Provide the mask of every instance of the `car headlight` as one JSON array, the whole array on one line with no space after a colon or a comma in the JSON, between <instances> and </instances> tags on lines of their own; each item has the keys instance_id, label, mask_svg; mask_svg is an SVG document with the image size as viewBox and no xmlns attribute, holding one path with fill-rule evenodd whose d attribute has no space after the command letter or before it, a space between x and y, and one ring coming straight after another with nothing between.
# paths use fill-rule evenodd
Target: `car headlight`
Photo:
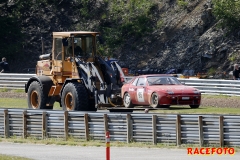
<instances>
[{"instance_id":1,"label":"car headlight","mask_svg":"<svg viewBox=\"0 0 240 160\"><path fill-rule=\"evenodd\" d=\"M167 93L170 95L173 95L175 93L172 91L168 91L167 89Z\"/></svg>"},{"instance_id":2,"label":"car headlight","mask_svg":"<svg viewBox=\"0 0 240 160\"><path fill-rule=\"evenodd\" d=\"M202 93L198 90L194 90L193 93L195 94L199 94Z\"/></svg>"}]
</instances>

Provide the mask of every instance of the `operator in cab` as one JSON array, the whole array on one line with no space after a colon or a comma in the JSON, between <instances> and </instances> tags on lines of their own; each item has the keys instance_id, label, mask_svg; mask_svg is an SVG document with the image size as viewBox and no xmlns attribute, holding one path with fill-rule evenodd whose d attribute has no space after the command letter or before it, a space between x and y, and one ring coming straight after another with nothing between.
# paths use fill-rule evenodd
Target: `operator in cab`
<instances>
[{"instance_id":1,"label":"operator in cab","mask_svg":"<svg viewBox=\"0 0 240 160\"><path fill-rule=\"evenodd\" d=\"M73 56L73 47L74 49L74 54L75 58L77 56L83 56L83 51L81 47L76 43L79 41L75 40L74 39L74 43L72 47L71 45L67 50L66 58L67 57L66 59L70 61Z\"/></svg>"}]
</instances>

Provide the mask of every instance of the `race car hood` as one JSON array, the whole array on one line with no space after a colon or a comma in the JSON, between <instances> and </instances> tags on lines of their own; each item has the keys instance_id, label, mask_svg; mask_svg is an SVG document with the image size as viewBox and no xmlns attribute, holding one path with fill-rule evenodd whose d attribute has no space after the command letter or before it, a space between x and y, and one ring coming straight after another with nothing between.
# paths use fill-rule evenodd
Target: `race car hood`
<instances>
[{"instance_id":1,"label":"race car hood","mask_svg":"<svg viewBox=\"0 0 240 160\"><path fill-rule=\"evenodd\" d=\"M169 93L170 92L174 94L184 94L182 93L187 94L185 93L190 94L194 94L192 93L196 94L198 91L199 93L201 92L197 89L189 86L179 85L156 85L148 87L152 90L158 91L161 92Z\"/></svg>"}]
</instances>

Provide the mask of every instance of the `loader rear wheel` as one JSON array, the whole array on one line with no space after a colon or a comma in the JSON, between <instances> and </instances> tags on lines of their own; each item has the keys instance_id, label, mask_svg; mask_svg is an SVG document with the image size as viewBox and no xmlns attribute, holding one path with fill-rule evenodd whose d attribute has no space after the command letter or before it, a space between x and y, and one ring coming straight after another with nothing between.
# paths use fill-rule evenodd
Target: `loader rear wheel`
<instances>
[{"instance_id":1,"label":"loader rear wheel","mask_svg":"<svg viewBox=\"0 0 240 160\"><path fill-rule=\"evenodd\" d=\"M88 99L88 93L84 85L80 83L75 82L71 82L67 84L66 84L63 90L61 98L61 102L63 110L72 111L86 111L87 109L89 100Z\"/></svg>"},{"instance_id":2,"label":"loader rear wheel","mask_svg":"<svg viewBox=\"0 0 240 160\"><path fill-rule=\"evenodd\" d=\"M27 100L28 98L28 108L33 109L47 109L46 107L46 103L47 97L48 96L44 95L42 86L41 86L39 82L35 81L33 81L30 85L28 89L27 96L28 94Z\"/></svg>"}]
</instances>

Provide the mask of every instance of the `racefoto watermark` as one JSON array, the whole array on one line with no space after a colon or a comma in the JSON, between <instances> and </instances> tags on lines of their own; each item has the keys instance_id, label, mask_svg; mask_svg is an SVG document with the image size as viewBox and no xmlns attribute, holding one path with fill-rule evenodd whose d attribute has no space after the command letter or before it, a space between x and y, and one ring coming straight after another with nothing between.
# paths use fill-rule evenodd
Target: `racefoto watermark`
<instances>
[{"instance_id":1,"label":"racefoto watermark","mask_svg":"<svg viewBox=\"0 0 240 160\"><path fill-rule=\"evenodd\" d=\"M187 154L190 155L234 155L235 153L235 152L234 148L187 148Z\"/></svg>"}]
</instances>

